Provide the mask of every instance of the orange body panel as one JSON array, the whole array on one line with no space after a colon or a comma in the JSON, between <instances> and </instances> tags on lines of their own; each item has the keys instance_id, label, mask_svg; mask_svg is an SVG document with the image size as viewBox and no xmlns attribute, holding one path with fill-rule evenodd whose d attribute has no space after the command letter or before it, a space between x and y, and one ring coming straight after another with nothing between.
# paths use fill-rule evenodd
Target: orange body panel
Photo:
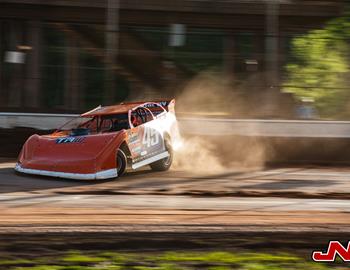
<instances>
[{"instance_id":1,"label":"orange body panel","mask_svg":"<svg viewBox=\"0 0 350 270\"><path fill-rule=\"evenodd\" d=\"M83 174L94 173L105 170L116 168L116 152L120 145L125 139L125 132L121 131L116 133L100 134L86 136L76 137L77 142L65 143L57 144L57 137L47 136L42 136L34 135L30 137L24 145L18 160L21 165L28 169L51 171L58 171L68 173L79 173Z\"/></svg>"}]
</instances>

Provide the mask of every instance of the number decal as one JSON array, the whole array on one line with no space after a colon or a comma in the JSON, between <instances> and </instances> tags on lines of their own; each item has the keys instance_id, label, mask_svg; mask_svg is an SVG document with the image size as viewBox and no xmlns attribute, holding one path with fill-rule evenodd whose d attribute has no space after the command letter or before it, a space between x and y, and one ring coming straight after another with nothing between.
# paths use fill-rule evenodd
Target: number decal
<instances>
[{"instance_id":1,"label":"number decal","mask_svg":"<svg viewBox=\"0 0 350 270\"><path fill-rule=\"evenodd\" d=\"M148 147L154 146L158 144L159 144L159 136L158 132L154 129L149 128L145 128L142 141L142 144L146 145Z\"/></svg>"}]
</instances>

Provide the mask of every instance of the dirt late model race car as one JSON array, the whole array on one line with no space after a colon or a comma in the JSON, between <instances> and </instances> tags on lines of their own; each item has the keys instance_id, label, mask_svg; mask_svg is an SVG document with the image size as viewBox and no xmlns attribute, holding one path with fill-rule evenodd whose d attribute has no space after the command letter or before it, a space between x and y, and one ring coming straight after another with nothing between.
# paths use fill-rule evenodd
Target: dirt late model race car
<instances>
[{"instance_id":1,"label":"dirt late model race car","mask_svg":"<svg viewBox=\"0 0 350 270\"><path fill-rule=\"evenodd\" d=\"M102 107L100 106L73 119L51 134L42 136L32 135L25 143L19 155L18 161L15 167L16 172L73 179L85 179L85 180L114 178L123 174L127 167L134 169L148 165L154 170L163 171L169 169L172 163L173 155L173 142L178 140L179 133L175 113L175 100L159 102L145 102L123 103L118 105Z\"/></svg>"}]
</instances>

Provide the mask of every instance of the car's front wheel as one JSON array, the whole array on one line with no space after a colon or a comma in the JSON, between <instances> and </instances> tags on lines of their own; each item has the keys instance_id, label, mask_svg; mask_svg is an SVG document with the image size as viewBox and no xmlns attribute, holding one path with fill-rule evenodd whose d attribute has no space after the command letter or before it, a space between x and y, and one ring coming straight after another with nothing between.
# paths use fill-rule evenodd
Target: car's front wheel
<instances>
[{"instance_id":1,"label":"car's front wheel","mask_svg":"<svg viewBox=\"0 0 350 270\"><path fill-rule=\"evenodd\" d=\"M119 149L117 153L116 161L117 165L117 174L118 176L122 176L124 173L126 169L127 165L127 157L123 150Z\"/></svg>"},{"instance_id":2,"label":"car's front wheel","mask_svg":"<svg viewBox=\"0 0 350 270\"><path fill-rule=\"evenodd\" d=\"M166 140L165 143L165 147L169 154L169 156L165 158L150 164L151 169L155 171L164 171L169 170L172 164L173 158L173 150L171 144L169 140Z\"/></svg>"}]
</instances>

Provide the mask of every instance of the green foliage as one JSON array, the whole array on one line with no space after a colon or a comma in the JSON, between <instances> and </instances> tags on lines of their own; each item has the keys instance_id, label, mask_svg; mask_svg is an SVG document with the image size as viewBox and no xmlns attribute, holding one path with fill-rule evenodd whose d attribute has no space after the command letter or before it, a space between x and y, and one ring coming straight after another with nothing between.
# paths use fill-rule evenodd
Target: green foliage
<instances>
[{"instance_id":1,"label":"green foliage","mask_svg":"<svg viewBox=\"0 0 350 270\"><path fill-rule=\"evenodd\" d=\"M30 260L24 259L3 259L5 260L0 260L0 265L4 266L17 265L21 264L22 265L28 264L32 264L34 263Z\"/></svg>"},{"instance_id":2,"label":"green foliage","mask_svg":"<svg viewBox=\"0 0 350 270\"><path fill-rule=\"evenodd\" d=\"M27 267L17 267L13 269L15 270L59 270L63 269L59 266L45 265L39 265L41 266Z\"/></svg>"},{"instance_id":3,"label":"green foliage","mask_svg":"<svg viewBox=\"0 0 350 270\"><path fill-rule=\"evenodd\" d=\"M83 255L78 252L75 252L68 255L61 260L64 262L69 262L86 263L94 263L101 262L105 261L105 258L101 257L99 257Z\"/></svg>"},{"instance_id":4,"label":"green foliage","mask_svg":"<svg viewBox=\"0 0 350 270\"><path fill-rule=\"evenodd\" d=\"M263 253L221 252L166 252L156 255L153 253L141 253L143 254L134 253L96 252L83 253L79 251L75 251L62 254L54 258L42 256L40 260L34 260L12 259L14 263L10 265L8 263L9 259L0 260L0 268L6 267L6 269L19 270L92 270L96 269L103 270L190 270L197 269L220 270L236 269L249 270L280 270L284 269L305 270L326 270L331 268L325 264L316 263L290 254L284 253L275 254ZM22 263L31 261L31 266L23 266ZM336 265L332 265L332 269L341 269L337 263Z\"/></svg>"},{"instance_id":5,"label":"green foliage","mask_svg":"<svg viewBox=\"0 0 350 270\"><path fill-rule=\"evenodd\" d=\"M293 262L298 261L301 259L292 255L288 254L276 254L254 253L239 253L239 254L227 252L220 252L198 253L168 252L158 257L159 260L168 261L193 261L210 262L233 263L242 263L251 261L264 262L271 262L275 261L282 262Z\"/></svg>"},{"instance_id":6,"label":"green foliage","mask_svg":"<svg viewBox=\"0 0 350 270\"><path fill-rule=\"evenodd\" d=\"M297 98L311 98L315 101L315 105L322 117L334 118L350 116L350 110L348 110L350 102L349 74L350 70L349 63L350 56L349 52L350 28L350 12L347 12L344 16L334 19L327 23L323 30L314 30L303 36L297 37L292 41L292 50L291 50L293 61L286 66L288 79L283 86L283 91L294 93Z\"/></svg>"}]
</instances>

